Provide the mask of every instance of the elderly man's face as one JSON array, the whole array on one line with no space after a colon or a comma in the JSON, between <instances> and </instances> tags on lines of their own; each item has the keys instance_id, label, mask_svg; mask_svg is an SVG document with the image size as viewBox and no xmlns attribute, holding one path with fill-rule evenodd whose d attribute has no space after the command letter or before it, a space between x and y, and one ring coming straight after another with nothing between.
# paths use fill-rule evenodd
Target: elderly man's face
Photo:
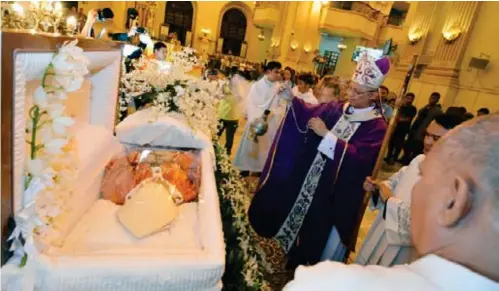
<instances>
[{"instance_id":1,"label":"elderly man's face","mask_svg":"<svg viewBox=\"0 0 499 291\"><path fill-rule=\"evenodd\" d=\"M349 103L355 108L366 108L370 106L372 102L372 98L374 98L377 94L377 90L361 85L355 82L351 82L348 91Z\"/></svg>"},{"instance_id":2,"label":"elderly man's face","mask_svg":"<svg viewBox=\"0 0 499 291\"><path fill-rule=\"evenodd\" d=\"M420 179L412 189L411 212L411 234L414 245L420 255L425 255L431 253L437 253L443 249L447 249L458 243L456 239L459 232L471 226L460 223L469 223L468 216L473 206L473 200L470 195L474 186L470 183L475 177L470 176L471 172L465 161L460 167L456 161L452 161L452 157L456 155L456 144L447 142L444 137L441 141L437 142L420 165Z\"/></svg>"},{"instance_id":3,"label":"elderly man's face","mask_svg":"<svg viewBox=\"0 0 499 291\"><path fill-rule=\"evenodd\" d=\"M443 206L439 202L446 193L445 186L445 171L443 171L438 155L429 152L424 161L420 163L420 179L415 185L412 190L411 209L411 234L414 245L419 254L425 254L433 249L432 238L436 236L436 232L438 228L437 217L439 214L439 208Z\"/></svg>"}]
</instances>

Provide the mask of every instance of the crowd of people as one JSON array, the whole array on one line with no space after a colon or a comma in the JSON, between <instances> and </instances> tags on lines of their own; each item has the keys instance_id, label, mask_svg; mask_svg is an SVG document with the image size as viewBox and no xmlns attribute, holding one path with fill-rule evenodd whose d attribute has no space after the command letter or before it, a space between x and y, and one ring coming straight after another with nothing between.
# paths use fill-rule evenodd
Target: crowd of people
<instances>
[{"instance_id":1,"label":"crowd of people","mask_svg":"<svg viewBox=\"0 0 499 291\"><path fill-rule=\"evenodd\" d=\"M428 104L419 110L413 105L416 94L408 92L397 104L388 88L381 85L389 68L386 58L375 62L363 57L350 81L328 75L318 81L312 73L298 73L273 61L262 66L263 74L254 80L241 66L232 66L228 73L220 75L216 69L210 69L210 74L229 81L232 94L238 95L228 107L238 108L238 114L231 115L232 122L221 116L222 129L227 131L227 152L231 152L239 119L246 119L246 126L233 163L244 175L255 174L260 180L248 212L251 225L260 236L275 239L286 253L287 269L296 270L294 279L284 290L348 290L356 279L360 290L377 290L371 279L378 278L375 284L390 290L477 290L473 287L480 286L482 290L498 290L498 256L476 258L460 253L468 250L476 239L470 225L479 225L490 230L487 251L493 252L499 241L499 232L492 219L481 212L499 213L496 202L499 196L493 180L476 173L477 169L492 169L491 177L498 176L497 157L494 150L498 144L499 120L496 115L483 117L491 112L485 108L479 109L476 118L462 107L450 107L444 112L439 102L440 95L437 91L430 95ZM406 165L384 182L370 176L395 106L399 109L398 119L385 159L388 164L399 162ZM365 191L370 191L369 206L379 212L357 255L354 265L344 265L356 244ZM266 122L267 132L256 140L252 136L252 121L263 118ZM471 163L458 171L454 154ZM457 274L468 280L457 284L446 279ZM475 137L483 144L477 150L472 144ZM445 274L440 277L433 275L436 268ZM469 195L475 195L480 202L475 204ZM462 238L462 242L455 241L453 237ZM395 280L387 274L401 277ZM446 185L432 185L438 182Z\"/></svg>"},{"instance_id":2,"label":"crowd of people","mask_svg":"<svg viewBox=\"0 0 499 291\"><path fill-rule=\"evenodd\" d=\"M241 120L246 120L243 136L233 162L244 176L255 174L260 180L248 211L250 224L259 236L275 239L286 254L286 268L296 270L294 279L284 290L352 290L394 290L499 290L499 229L496 222L499 217L499 174L499 117L485 108L479 109L476 118L463 107L450 107L443 113L439 92L432 92L426 106L418 110L413 104L416 94L408 92L398 104L389 89L382 84L391 66L387 58L374 61L366 56L360 58L350 80L328 75L319 80L313 73L298 73L274 60L264 64L249 63L237 58L227 58L216 55L210 57L203 76L220 89L219 119L221 125L219 135L226 134L226 150L231 155L234 145L234 136ZM384 182L370 177L395 107L399 109L396 127L390 141L385 161L389 164L399 162L406 165ZM345 265L350 253L354 252L363 211L366 202L379 212L353 264ZM167 45L157 41L152 57L160 63L165 59ZM263 134L255 135L255 125L265 128ZM372 193L366 201L365 191Z\"/></svg>"}]
</instances>

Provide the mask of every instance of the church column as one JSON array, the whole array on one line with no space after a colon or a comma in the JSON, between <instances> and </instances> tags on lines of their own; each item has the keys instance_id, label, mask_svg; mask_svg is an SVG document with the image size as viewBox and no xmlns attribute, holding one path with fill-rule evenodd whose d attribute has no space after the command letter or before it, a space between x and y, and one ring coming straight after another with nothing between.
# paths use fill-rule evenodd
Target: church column
<instances>
[{"instance_id":1,"label":"church column","mask_svg":"<svg viewBox=\"0 0 499 291\"><path fill-rule=\"evenodd\" d=\"M479 2L475 1L460 1L456 2L448 2L449 7L441 33L452 30L457 29L461 35L455 40L451 42L445 40L442 34L439 35L439 41L434 55L426 73L430 75L443 76L453 78L457 78L459 71L459 67L465 50L467 45L472 26L474 22Z\"/></svg>"},{"instance_id":2,"label":"church column","mask_svg":"<svg viewBox=\"0 0 499 291\"><path fill-rule=\"evenodd\" d=\"M273 28L272 33L270 48L269 47L270 53L270 60L280 60L281 56L281 50L285 29L284 25L285 23L289 2L276 2L278 6L279 15L278 16L278 20L276 26Z\"/></svg>"},{"instance_id":3,"label":"church column","mask_svg":"<svg viewBox=\"0 0 499 291\"><path fill-rule=\"evenodd\" d=\"M441 103L445 108L453 104L458 92L457 86L461 64L476 17L480 2L474 1L461 1L457 2L445 2L446 14L442 27L438 30L434 31L434 37L438 37L438 42L433 56L421 79L430 82L448 86L449 89L442 98ZM460 36L453 41L446 40L443 36L444 32L454 31L460 31Z\"/></svg>"},{"instance_id":4,"label":"church column","mask_svg":"<svg viewBox=\"0 0 499 291\"><path fill-rule=\"evenodd\" d=\"M318 29L319 25L320 16L322 8L322 3L319 1L314 1L310 3L310 6L308 15L308 19L305 32L302 39L303 41L303 46L301 52L302 54L300 60L300 69L307 71L314 71L314 65L312 61L314 57L315 50L319 48L319 44L321 39L320 33Z\"/></svg>"},{"instance_id":5,"label":"church column","mask_svg":"<svg viewBox=\"0 0 499 291\"><path fill-rule=\"evenodd\" d=\"M406 74L407 71L414 55L422 55L426 44L430 35L430 29L437 18L435 17L438 3L436 2L418 2L415 19L408 29L404 29L404 33L407 38L410 35L418 36L420 40L414 44L408 42L400 48L403 52L400 57L400 62L396 69Z\"/></svg>"},{"instance_id":6,"label":"church column","mask_svg":"<svg viewBox=\"0 0 499 291\"><path fill-rule=\"evenodd\" d=\"M286 19L283 25L281 41L280 46L281 57L280 58L281 63L286 65L290 65L294 67L296 60L294 57L294 51L290 47L291 43L296 44L297 42L295 27L294 23L297 16L298 8L300 2L288 2L286 6L287 6L286 13Z\"/></svg>"}]
</instances>

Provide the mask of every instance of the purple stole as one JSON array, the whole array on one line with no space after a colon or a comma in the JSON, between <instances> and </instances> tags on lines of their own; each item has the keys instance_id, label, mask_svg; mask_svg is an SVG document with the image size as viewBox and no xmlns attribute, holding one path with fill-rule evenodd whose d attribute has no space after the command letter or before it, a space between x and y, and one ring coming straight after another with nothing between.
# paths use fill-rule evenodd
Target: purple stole
<instances>
[{"instance_id":1,"label":"purple stole","mask_svg":"<svg viewBox=\"0 0 499 291\"><path fill-rule=\"evenodd\" d=\"M341 104L323 104L316 106L311 106L295 98L279 130L268 157L257 193L256 193L249 210L250 221L256 232L265 237L274 237L290 256L294 249L300 248L299 261L306 263L318 261L332 226L336 226L344 244L348 247L354 240L351 236L363 196L362 182L372 169L386 129L386 124L377 110L369 111L368 115L357 116L347 113L348 106ZM309 119L316 116L321 118L339 139L335 151L335 156L333 160L318 152L317 148L322 138L311 132L306 133L307 137L306 144L303 131ZM337 216L346 216L342 222ZM342 208L350 213L344 214ZM341 194L344 190L349 194Z\"/></svg>"}]
</instances>

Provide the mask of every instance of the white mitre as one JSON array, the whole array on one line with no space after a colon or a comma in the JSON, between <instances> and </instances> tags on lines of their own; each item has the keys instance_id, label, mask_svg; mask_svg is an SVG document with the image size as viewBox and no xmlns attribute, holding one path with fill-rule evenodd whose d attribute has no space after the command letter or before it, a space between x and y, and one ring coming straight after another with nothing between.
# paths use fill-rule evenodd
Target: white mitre
<instances>
[{"instance_id":1,"label":"white mitre","mask_svg":"<svg viewBox=\"0 0 499 291\"><path fill-rule=\"evenodd\" d=\"M389 60L385 57L376 61L372 60L366 52L362 57L360 57L356 68L352 77L352 81L365 86L372 88L378 88L383 82L387 73L388 73L390 66Z\"/></svg>"}]
</instances>

